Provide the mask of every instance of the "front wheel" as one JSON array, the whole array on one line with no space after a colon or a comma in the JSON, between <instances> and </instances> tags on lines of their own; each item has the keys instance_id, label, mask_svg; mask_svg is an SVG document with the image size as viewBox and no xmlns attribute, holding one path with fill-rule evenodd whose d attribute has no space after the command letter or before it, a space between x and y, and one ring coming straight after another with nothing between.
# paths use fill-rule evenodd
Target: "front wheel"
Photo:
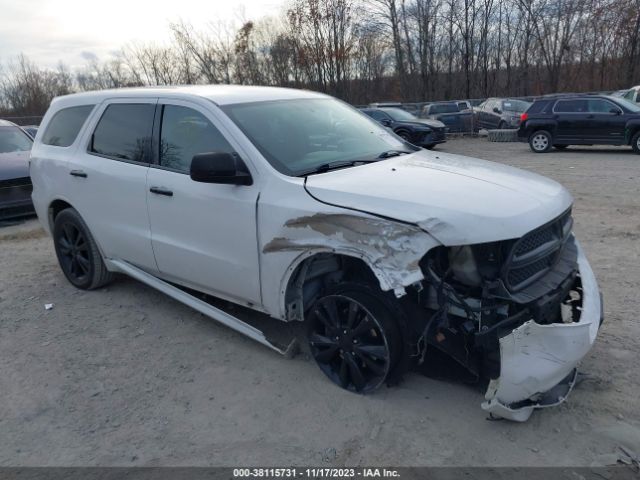
<instances>
[{"instance_id":1,"label":"front wheel","mask_svg":"<svg viewBox=\"0 0 640 480\"><path fill-rule=\"evenodd\" d=\"M412 141L411 136L409 133L409 132L404 131L400 131L396 133L400 137L405 141L409 143L413 142Z\"/></svg>"},{"instance_id":2,"label":"front wheel","mask_svg":"<svg viewBox=\"0 0 640 480\"><path fill-rule=\"evenodd\" d=\"M640 131L639 131L633 136L631 144L633 149L633 150L636 154L640 154Z\"/></svg>"},{"instance_id":3,"label":"front wheel","mask_svg":"<svg viewBox=\"0 0 640 480\"><path fill-rule=\"evenodd\" d=\"M384 383L400 358L402 347L401 336L397 325L389 308L378 299L374 291L368 287L356 284L346 284L332 289L318 299L312 307L307 317L308 325L307 335L311 353L319 367L328 378L342 388L352 391L362 393L374 390Z\"/></svg>"},{"instance_id":4,"label":"front wheel","mask_svg":"<svg viewBox=\"0 0 640 480\"><path fill-rule=\"evenodd\" d=\"M55 218L53 232L53 237L56 254L62 271L71 284L81 289L93 289L103 286L112 279L112 275L106 268L97 245L84 221L76 210L72 208L68 208L59 213Z\"/></svg>"},{"instance_id":5,"label":"front wheel","mask_svg":"<svg viewBox=\"0 0 640 480\"><path fill-rule=\"evenodd\" d=\"M547 152L551 149L552 145L552 137L550 133L543 130L539 130L531 134L529 138L529 144L532 151L536 153L543 153Z\"/></svg>"}]
</instances>

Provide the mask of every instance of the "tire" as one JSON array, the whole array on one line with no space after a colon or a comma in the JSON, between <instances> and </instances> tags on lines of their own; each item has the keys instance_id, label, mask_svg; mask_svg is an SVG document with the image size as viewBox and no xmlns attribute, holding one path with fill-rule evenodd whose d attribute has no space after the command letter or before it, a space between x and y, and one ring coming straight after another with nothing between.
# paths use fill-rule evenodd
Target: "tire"
<instances>
[{"instance_id":1,"label":"tire","mask_svg":"<svg viewBox=\"0 0 640 480\"><path fill-rule=\"evenodd\" d=\"M636 154L640 154L640 131L636 132L632 139L631 143L633 150Z\"/></svg>"},{"instance_id":2,"label":"tire","mask_svg":"<svg viewBox=\"0 0 640 480\"><path fill-rule=\"evenodd\" d=\"M318 366L329 379L340 387L353 392L364 393L374 390L386 382L401 358L402 352L402 337L392 311L379 297L381 293L368 286L352 283L345 283L329 289L313 305L307 315L307 339L311 353Z\"/></svg>"},{"instance_id":3,"label":"tire","mask_svg":"<svg viewBox=\"0 0 640 480\"><path fill-rule=\"evenodd\" d=\"M532 133L529 138L529 143L531 150L535 153L545 153L549 151L552 147L552 138L551 134L547 131L539 130Z\"/></svg>"},{"instance_id":4,"label":"tire","mask_svg":"<svg viewBox=\"0 0 640 480\"><path fill-rule=\"evenodd\" d=\"M428 150L431 150L435 149L436 145L437 144L429 144L431 145L426 145L424 148Z\"/></svg>"},{"instance_id":5,"label":"tire","mask_svg":"<svg viewBox=\"0 0 640 480\"><path fill-rule=\"evenodd\" d=\"M553 145L554 148L560 150L564 150L568 148L570 146L568 145Z\"/></svg>"},{"instance_id":6,"label":"tire","mask_svg":"<svg viewBox=\"0 0 640 480\"><path fill-rule=\"evenodd\" d=\"M54 245L59 264L68 281L79 289L89 290L98 288L107 284L113 279L113 274L107 270L98 247L87 226L77 211L72 208L67 208L59 213L55 218L53 232Z\"/></svg>"},{"instance_id":7,"label":"tire","mask_svg":"<svg viewBox=\"0 0 640 480\"><path fill-rule=\"evenodd\" d=\"M502 121L501 121L498 126L498 129L502 130L507 129L507 125L506 122Z\"/></svg>"},{"instance_id":8,"label":"tire","mask_svg":"<svg viewBox=\"0 0 640 480\"><path fill-rule=\"evenodd\" d=\"M403 130L400 131L396 134L401 137L404 140L409 143L412 143L412 141L410 133Z\"/></svg>"}]
</instances>

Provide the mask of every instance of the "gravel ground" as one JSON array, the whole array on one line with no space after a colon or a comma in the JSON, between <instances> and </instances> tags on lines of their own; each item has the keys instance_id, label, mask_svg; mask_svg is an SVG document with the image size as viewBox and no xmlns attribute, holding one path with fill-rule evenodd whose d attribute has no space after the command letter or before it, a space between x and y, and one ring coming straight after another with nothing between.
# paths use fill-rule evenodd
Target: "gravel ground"
<instances>
[{"instance_id":1,"label":"gravel ground","mask_svg":"<svg viewBox=\"0 0 640 480\"><path fill-rule=\"evenodd\" d=\"M482 396L477 388L451 379L438 380L411 373L400 386L360 397L332 386L304 354L288 360L133 280L121 278L105 289L83 293L66 282L57 265L51 242L33 220L0 231L0 466L27 465L170 465L177 466L198 465L406 465L579 466L614 462L621 446L640 453L640 327L636 313L640 305L637 289L640 276L640 158L627 150L594 148L535 155L523 144L488 143L485 139L456 139L435 150L479 156L542 173L564 183L575 197L575 230L592 263L604 294L606 319L595 347L582 364L586 377L563 406L535 413L526 424L488 421L479 406ZM52 310L44 310L45 303L54 303Z\"/></svg>"}]
</instances>

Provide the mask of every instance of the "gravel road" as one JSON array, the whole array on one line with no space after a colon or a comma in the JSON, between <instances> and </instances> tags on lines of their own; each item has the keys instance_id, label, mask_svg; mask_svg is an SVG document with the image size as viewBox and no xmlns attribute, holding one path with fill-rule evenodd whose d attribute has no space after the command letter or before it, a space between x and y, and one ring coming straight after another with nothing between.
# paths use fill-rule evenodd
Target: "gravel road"
<instances>
[{"instance_id":1,"label":"gravel road","mask_svg":"<svg viewBox=\"0 0 640 480\"><path fill-rule=\"evenodd\" d=\"M437 379L410 373L400 386L361 397L333 386L304 354L288 360L137 282L122 277L105 289L85 293L68 285L57 265L52 245L35 220L0 230L0 466L29 465L187 466L384 465L584 466L614 462L621 446L640 453L640 322L636 313L640 308L640 157L622 149L589 148L535 155L523 144L490 143L483 139L456 139L438 147L437 151L472 155L521 167L552 177L567 186L575 197L575 230L592 263L604 294L606 319L595 347L583 363L584 379L563 406L535 413L526 424L487 420L479 406L483 398L479 389L451 378Z\"/></svg>"}]
</instances>

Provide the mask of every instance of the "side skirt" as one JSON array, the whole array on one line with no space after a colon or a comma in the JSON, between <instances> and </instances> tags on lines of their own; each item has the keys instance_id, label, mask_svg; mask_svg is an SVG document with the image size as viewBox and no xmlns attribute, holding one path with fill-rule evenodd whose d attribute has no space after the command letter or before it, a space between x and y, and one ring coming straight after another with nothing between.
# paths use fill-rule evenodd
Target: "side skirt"
<instances>
[{"instance_id":1,"label":"side skirt","mask_svg":"<svg viewBox=\"0 0 640 480\"><path fill-rule=\"evenodd\" d=\"M296 347L296 341L294 340L285 348L281 348L268 341L263 332L235 317L223 311L156 277L122 260L108 259L104 259L106 265L109 270L125 274L143 283L164 293L174 299L219 322L228 327L252 339L285 356L291 356Z\"/></svg>"}]
</instances>

